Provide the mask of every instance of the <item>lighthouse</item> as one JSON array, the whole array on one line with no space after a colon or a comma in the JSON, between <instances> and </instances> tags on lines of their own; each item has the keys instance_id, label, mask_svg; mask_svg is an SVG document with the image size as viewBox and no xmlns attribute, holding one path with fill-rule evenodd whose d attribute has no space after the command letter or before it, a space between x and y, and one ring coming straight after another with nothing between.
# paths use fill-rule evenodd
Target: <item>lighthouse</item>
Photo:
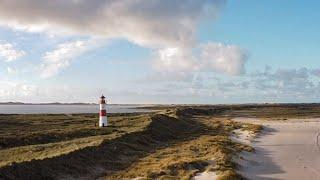
<instances>
[{"instance_id":1,"label":"lighthouse","mask_svg":"<svg viewBox=\"0 0 320 180\"><path fill-rule=\"evenodd\" d=\"M107 122L106 109L106 101L104 96L102 95L100 98L100 112L99 123L99 127L105 127L107 126Z\"/></svg>"}]
</instances>

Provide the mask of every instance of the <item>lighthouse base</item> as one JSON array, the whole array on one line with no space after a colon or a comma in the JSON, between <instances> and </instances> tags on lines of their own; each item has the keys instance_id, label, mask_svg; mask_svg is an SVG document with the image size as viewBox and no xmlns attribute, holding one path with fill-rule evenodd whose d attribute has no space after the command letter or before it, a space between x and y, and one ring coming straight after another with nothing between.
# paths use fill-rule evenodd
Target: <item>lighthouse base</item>
<instances>
[{"instance_id":1,"label":"lighthouse base","mask_svg":"<svg viewBox=\"0 0 320 180\"><path fill-rule=\"evenodd\" d=\"M107 117L105 116L100 116L99 121L99 127L106 127L108 125L107 122Z\"/></svg>"}]
</instances>

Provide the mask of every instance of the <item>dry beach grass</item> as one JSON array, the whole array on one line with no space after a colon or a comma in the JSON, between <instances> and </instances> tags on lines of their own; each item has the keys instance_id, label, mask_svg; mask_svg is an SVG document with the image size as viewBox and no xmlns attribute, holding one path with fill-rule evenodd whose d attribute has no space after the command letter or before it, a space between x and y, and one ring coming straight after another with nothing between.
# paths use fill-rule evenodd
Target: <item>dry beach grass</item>
<instances>
[{"instance_id":1,"label":"dry beach grass","mask_svg":"<svg viewBox=\"0 0 320 180\"><path fill-rule=\"evenodd\" d=\"M38 179L45 178L49 179L70 178L76 179L80 178L89 179L95 178L118 179L127 179L139 177L143 179L188 179L203 171L215 171L220 179L242 179L237 172L237 165L231 158L243 151L253 151L254 149L248 145L232 141L229 136L232 131L241 128L256 133L261 130L261 126L231 121L231 117L260 117L270 119L281 119L291 117L311 117L319 116L319 105L295 105L264 105L230 105L228 106L186 106L154 107L160 111L151 113L121 114L110 115L110 127L100 129L94 126L98 118L96 114L52 115L0 115L0 141L1 145L0 154L0 178L13 179Z\"/></svg>"}]
</instances>

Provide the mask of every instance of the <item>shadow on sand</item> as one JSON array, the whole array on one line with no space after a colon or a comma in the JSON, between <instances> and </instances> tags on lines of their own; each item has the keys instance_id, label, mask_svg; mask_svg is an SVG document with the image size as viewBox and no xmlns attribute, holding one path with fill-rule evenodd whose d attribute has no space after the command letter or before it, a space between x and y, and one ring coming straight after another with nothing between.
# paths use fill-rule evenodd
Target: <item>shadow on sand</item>
<instances>
[{"instance_id":1,"label":"shadow on sand","mask_svg":"<svg viewBox=\"0 0 320 180\"><path fill-rule=\"evenodd\" d=\"M266 149L262 146L256 147L258 146L254 146L255 150L256 151L252 153L244 152L240 154L239 166L239 173L245 177L251 180L261 179L270 180L279 180L276 178L271 178L265 177L272 174L278 174L285 173L280 166L279 166L272 161L273 152L270 151ZM262 132L257 136L255 142L254 140L253 144L260 142L262 136L271 136L277 132L277 130L266 126L264 126Z\"/></svg>"}]
</instances>

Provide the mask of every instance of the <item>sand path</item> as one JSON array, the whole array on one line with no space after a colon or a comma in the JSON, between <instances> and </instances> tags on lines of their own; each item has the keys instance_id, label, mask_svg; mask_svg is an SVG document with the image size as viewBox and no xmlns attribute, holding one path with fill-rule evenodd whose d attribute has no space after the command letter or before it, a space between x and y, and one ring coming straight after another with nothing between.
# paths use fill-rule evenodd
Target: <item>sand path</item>
<instances>
[{"instance_id":1,"label":"sand path","mask_svg":"<svg viewBox=\"0 0 320 180\"><path fill-rule=\"evenodd\" d=\"M289 179L293 180L297 179L320 180L320 148L317 144L317 137L320 130L320 119L297 120L277 121L266 121L254 119L242 118L236 118L235 121L263 124L264 128L263 132L255 140L252 144L257 151L254 153L242 153L240 162L241 166L239 171L241 174L249 179Z\"/></svg>"}]
</instances>

